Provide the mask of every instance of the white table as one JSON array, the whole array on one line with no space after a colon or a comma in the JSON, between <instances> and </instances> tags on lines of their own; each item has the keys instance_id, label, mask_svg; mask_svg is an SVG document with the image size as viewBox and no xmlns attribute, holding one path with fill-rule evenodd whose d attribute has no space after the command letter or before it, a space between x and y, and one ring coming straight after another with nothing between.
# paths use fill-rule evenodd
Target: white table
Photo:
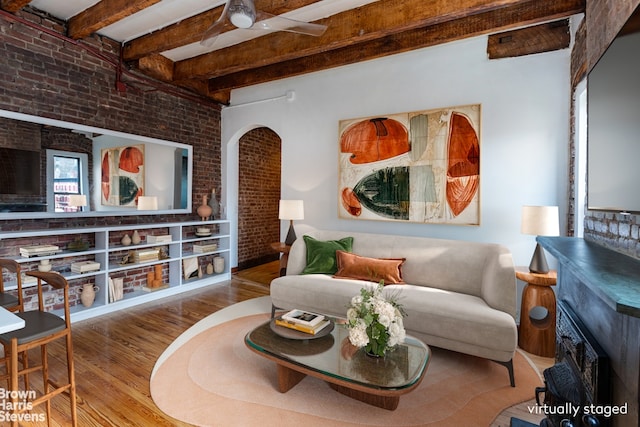
<instances>
[{"instance_id":1,"label":"white table","mask_svg":"<svg viewBox=\"0 0 640 427\"><path fill-rule=\"evenodd\" d=\"M4 333L19 329L25 327L25 321L12 312L9 311L4 308L0 307L0 333Z\"/></svg>"}]
</instances>

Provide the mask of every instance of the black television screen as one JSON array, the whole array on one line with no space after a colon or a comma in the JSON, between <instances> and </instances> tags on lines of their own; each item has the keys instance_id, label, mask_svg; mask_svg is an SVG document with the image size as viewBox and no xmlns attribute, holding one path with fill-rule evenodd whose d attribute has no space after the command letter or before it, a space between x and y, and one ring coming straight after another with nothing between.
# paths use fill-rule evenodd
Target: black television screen
<instances>
[{"instance_id":1,"label":"black television screen","mask_svg":"<svg viewBox=\"0 0 640 427\"><path fill-rule=\"evenodd\" d=\"M587 83L587 201L588 209L636 213L640 212L640 50L639 7L634 13L597 63L589 73Z\"/></svg>"},{"instance_id":2,"label":"black television screen","mask_svg":"<svg viewBox=\"0 0 640 427\"><path fill-rule=\"evenodd\" d=\"M40 158L40 152L0 147L0 194L7 195L40 195L40 175L41 171Z\"/></svg>"}]
</instances>

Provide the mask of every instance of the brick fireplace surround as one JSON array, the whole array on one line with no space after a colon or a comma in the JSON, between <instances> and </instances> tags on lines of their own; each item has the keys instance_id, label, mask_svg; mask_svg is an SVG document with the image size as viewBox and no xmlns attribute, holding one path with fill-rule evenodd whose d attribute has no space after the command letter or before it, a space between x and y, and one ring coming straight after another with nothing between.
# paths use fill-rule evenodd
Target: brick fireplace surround
<instances>
[{"instance_id":1,"label":"brick fireplace surround","mask_svg":"<svg viewBox=\"0 0 640 427\"><path fill-rule=\"evenodd\" d=\"M538 242L559 261L557 290L558 299L571 307L608 355L611 363L610 379L612 384L612 405L617 406L628 405L628 414L613 416L611 426L616 427L639 426L640 370L640 289L637 285L640 281L640 260L628 256L583 239L564 237L537 237Z\"/></svg>"}]
</instances>

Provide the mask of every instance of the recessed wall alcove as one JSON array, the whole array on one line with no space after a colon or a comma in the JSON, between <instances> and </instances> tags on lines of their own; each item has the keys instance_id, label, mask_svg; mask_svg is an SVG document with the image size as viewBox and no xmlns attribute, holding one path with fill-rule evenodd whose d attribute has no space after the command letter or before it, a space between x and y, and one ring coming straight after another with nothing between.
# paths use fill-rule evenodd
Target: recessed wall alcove
<instances>
[{"instance_id":1,"label":"recessed wall alcove","mask_svg":"<svg viewBox=\"0 0 640 427\"><path fill-rule=\"evenodd\" d=\"M258 127L247 132L239 140L238 220L238 269L240 270L279 259L279 255L271 249L270 244L280 240L280 222L278 218L278 206L280 197L281 179L281 138L272 130L266 127Z\"/></svg>"}]
</instances>

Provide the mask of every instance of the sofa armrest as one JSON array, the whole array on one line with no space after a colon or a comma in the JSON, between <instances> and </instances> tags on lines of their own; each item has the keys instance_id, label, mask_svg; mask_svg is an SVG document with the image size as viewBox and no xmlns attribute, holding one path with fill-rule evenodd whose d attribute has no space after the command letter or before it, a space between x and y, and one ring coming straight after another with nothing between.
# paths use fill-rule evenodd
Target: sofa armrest
<instances>
[{"instance_id":1,"label":"sofa armrest","mask_svg":"<svg viewBox=\"0 0 640 427\"><path fill-rule=\"evenodd\" d=\"M293 243L291 247L288 255L287 266L287 270L286 275L296 275L300 274L304 269L306 265L306 246L303 239L300 237Z\"/></svg>"},{"instance_id":2,"label":"sofa armrest","mask_svg":"<svg viewBox=\"0 0 640 427\"><path fill-rule=\"evenodd\" d=\"M483 274L481 296L491 307L509 314L515 319L517 307L517 289L515 273L515 268L511 254L505 247L499 247L498 253L493 254L494 260L487 260Z\"/></svg>"}]
</instances>

